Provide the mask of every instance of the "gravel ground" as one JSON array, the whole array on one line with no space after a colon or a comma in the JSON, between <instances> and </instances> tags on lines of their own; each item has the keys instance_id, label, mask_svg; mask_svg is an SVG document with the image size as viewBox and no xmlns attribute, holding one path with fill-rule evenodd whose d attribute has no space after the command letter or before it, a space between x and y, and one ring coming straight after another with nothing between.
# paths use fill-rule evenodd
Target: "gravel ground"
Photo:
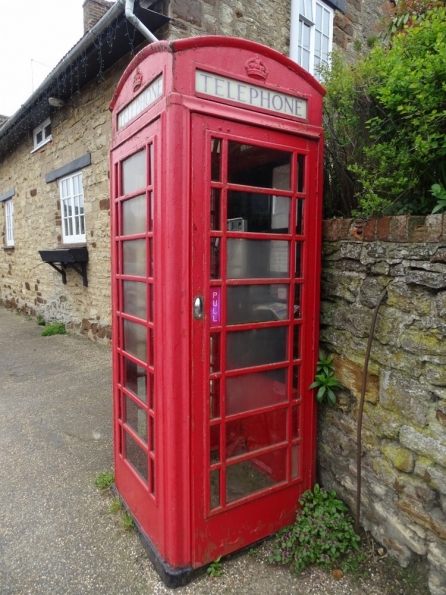
<instances>
[{"instance_id":1,"label":"gravel ground","mask_svg":"<svg viewBox=\"0 0 446 595\"><path fill-rule=\"evenodd\" d=\"M173 593L180 595L257 595L266 593L272 595L429 595L425 567L418 566L404 570L385 554L380 556L377 552L379 546L369 537L365 537L364 550L368 557L358 570L343 576L339 579L334 578L332 571L314 567L309 568L299 575L292 574L288 568L269 564L267 560L269 546L268 542L248 552L223 560L223 575L213 578L204 574L188 585L172 591L164 586L159 580L144 552L135 531L127 533L128 540L133 543L136 559L142 573L153 590L146 591L155 595L167 595ZM117 532L121 531L119 514L114 515L114 520ZM107 511L112 497L104 499L104 510Z\"/></svg>"},{"instance_id":2,"label":"gravel ground","mask_svg":"<svg viewBox=\"0 0 446 595\"><path fill-rule=\"evenodd\" d=\"M111 493L102 493L93 485L98 473L112 470L111 349L74 336L41 337L41 329L34 321L0 308L0 454L0 595L159 595L173 592L164 586L153 569L136 533L122 530L122 512L110 513ZM268 565L266 559L267 543L251 554L247 553L223 562L224 575L212 579L205 574L189 585L175 591L178 595L247 594L414 595L426 595L423 572L401 570L386 557L371 556L359 574L337 580L328 572L313 568L296 577L285 568Z\"/></svg>"}]
</instances>

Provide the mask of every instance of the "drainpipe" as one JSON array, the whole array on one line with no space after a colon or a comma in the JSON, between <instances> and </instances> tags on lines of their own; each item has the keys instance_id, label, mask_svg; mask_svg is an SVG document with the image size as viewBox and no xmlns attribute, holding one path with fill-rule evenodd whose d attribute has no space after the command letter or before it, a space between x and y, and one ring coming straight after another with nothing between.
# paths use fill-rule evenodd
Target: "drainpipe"
<instances>
[{"instance_id":1,"label":"drainpipe","mask_svg":"<svg viewBox=\"0 0 446 595\"><path fill-rule=\"evenodd\" d=\"M125 16L134 27L139 30L141 34L145 37L151 42L157 42L158 40L148 28L135 16L134 11L134 0L118 0L117 4L125 5Z\"/></svg>"}]
</instances>

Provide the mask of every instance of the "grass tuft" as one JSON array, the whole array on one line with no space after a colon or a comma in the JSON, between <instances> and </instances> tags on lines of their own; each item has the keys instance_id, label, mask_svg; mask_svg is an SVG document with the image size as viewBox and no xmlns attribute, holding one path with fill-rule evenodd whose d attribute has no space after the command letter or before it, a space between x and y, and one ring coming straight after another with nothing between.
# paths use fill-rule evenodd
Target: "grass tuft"
<instances>
[{"instance_id":1,"label":"grass tuft","mask_svg":"<svg viewBox=\"0 0 446 595\"><path fill-rule=\"evenodd\" d=\"M129 513L125 512L122 517L122 525L125 531L132 531L134 528L134 523L133 519Z\"/></svg>"}]
</instances>

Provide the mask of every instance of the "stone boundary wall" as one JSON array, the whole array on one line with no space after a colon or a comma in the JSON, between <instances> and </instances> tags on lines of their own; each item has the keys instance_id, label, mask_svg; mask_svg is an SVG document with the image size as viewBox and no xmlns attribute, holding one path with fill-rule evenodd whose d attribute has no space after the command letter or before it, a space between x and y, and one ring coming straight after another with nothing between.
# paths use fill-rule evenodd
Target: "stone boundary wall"
<instances>
[{"instance_id":1,"label":"stone boundary wall","mask_svg":"<svg viewBox=\"0 0 446 595\"><path fill-rule=\"evenodd\" d=\"M385 217L358 224L355 220L334 220L324 222L321 318L321 345L334 356L336 375L346 388L339 393L338 405L331 409L326 406L320 408L319 437L319 474L323 486L334 490L355 510L356 488L356 427L363 368L373 311L383 288L388 292L379 310L369 365L362 434L362 489L361 522L402 566L406 566L417 556L425 559L429 566L429 587L432 595L446 595L446 215L431 215L426 217Z\"/></svg>"}]
</instances>

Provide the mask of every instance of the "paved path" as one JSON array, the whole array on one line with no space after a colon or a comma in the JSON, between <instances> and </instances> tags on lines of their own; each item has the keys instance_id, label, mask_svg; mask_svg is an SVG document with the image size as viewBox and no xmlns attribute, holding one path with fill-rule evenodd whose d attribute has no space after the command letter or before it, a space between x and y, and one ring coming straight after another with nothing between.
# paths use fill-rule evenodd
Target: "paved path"
<instances>
[{"instance_id":1,"label":"paved path","mask_svg":"<svg viewBox=\"0 0 446 595\"><path fill-rule=\"evenodd\" d=\"M160 595L174 592L165 588L152 568L136 534L122 531L118 516L109 512L110 497L102 496L93 483L99 472L112 471L111 350L76 336L41 337L41 329L34 320L15 314L0 307L0 595ZM287 569L272 567L258 559L245 555L224 563L225 575L212 581L205 575L186 587L176 590L175 594L211 595L216 594L253 595L323 594L342 595L384 594L385 590L376 585L353 585L333 580L330 575L316 569L299 578L290 575Z\"/></svg>"},{"instance_id":2,"label":"paved path","mask_svg":"<svg viewBox=\"0 0 446 595\"><path fill-rule=\"evenodd\" d=\"M148 593L147 579L138 567L138 560L143 554L137 539L121 532L116 518L108 513L107 504L94 485L98 473L112 470L111 397L111 350L73 336L41 337L41 328L35 322L0 308L0 595L51 595L95 593L130 594Z\"/></svg>"}]
</instances>

